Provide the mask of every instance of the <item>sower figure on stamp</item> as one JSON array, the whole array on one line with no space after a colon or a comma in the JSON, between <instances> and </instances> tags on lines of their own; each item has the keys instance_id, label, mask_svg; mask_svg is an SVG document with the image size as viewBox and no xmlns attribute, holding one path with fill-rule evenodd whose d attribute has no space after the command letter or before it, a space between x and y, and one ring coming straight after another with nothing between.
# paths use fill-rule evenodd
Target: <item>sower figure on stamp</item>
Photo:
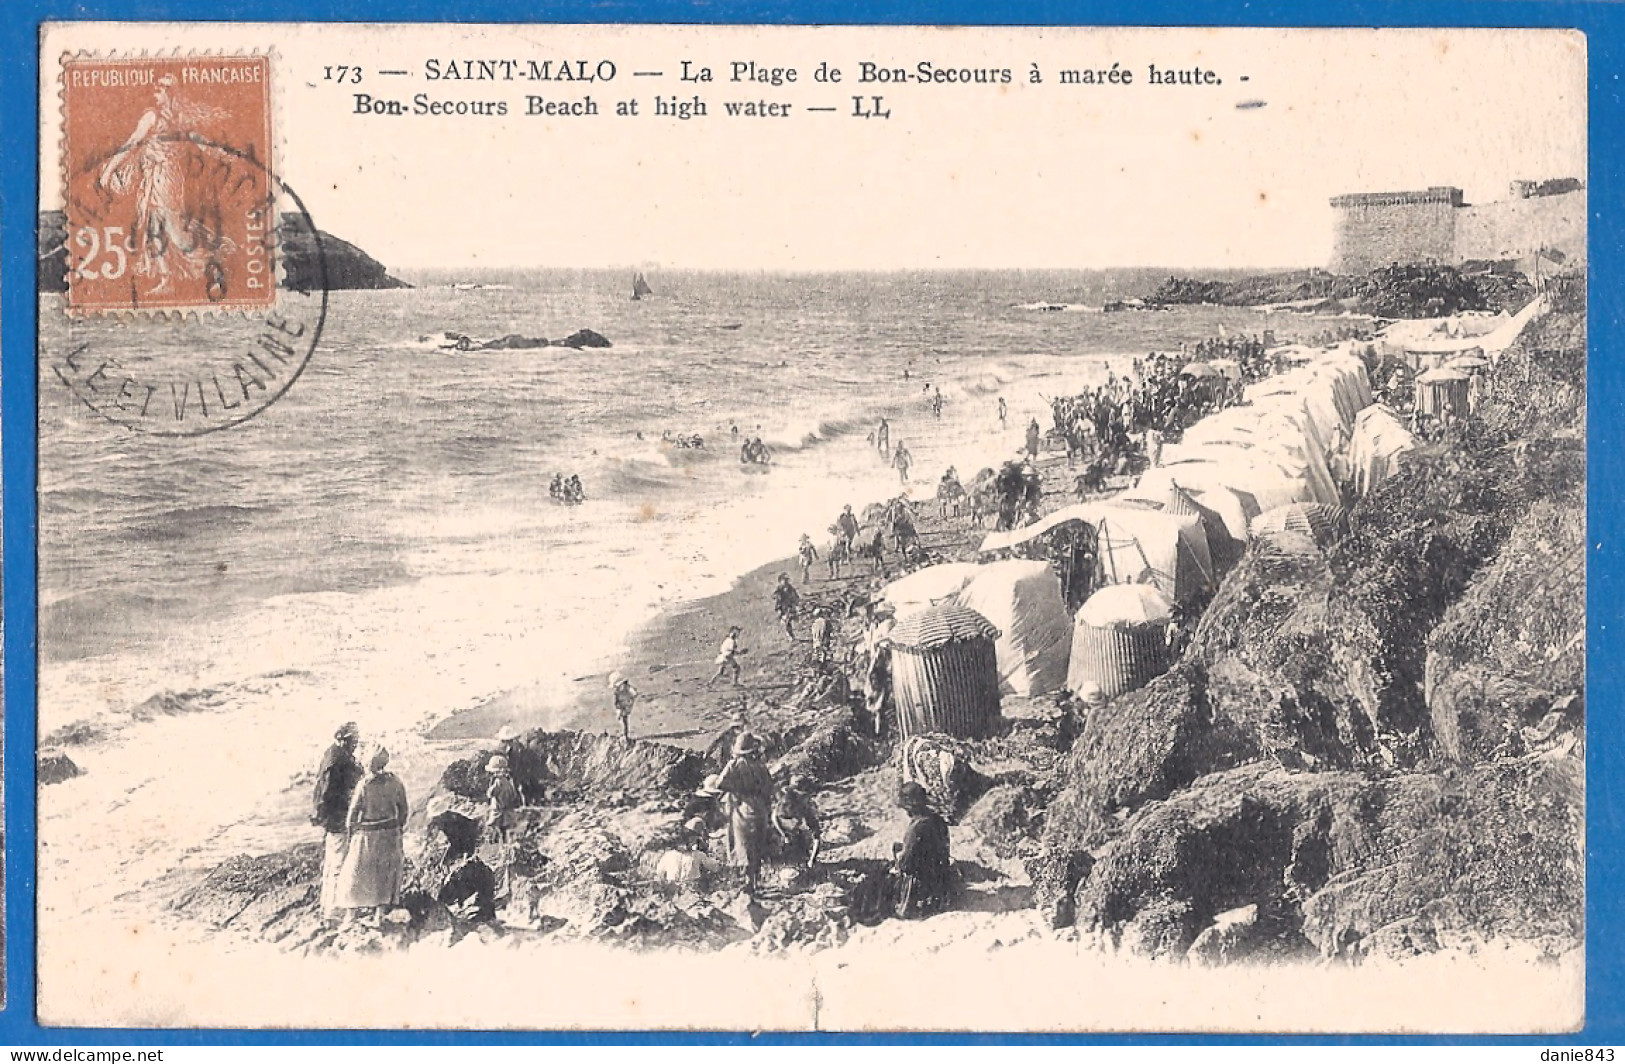
<instances>
[{"instance_id":1,"label":"sower figure on stamp","mask_svg":"<svg viewBox=\"0 0 1625 1064\"><path fill-rule=\"evenodd\" d=\"M360 740L356 722L346 722L336 731L333 744L325 751L316 773L312 823L324 829L325 839L320 886L319 907L323 921L337 920L338 915L337 885L348 849L349 835L346 821L353 793L362 776L362 768L354 754Z\"/></svg>"},{"instance_id":2,"label":"sower figure on stamp","mask_svg":"<svg viewBox=\"0 0 1625 1064\"><path fill-rule=\"evenodd\" d=\"M99 174L98 185L117 195L134 189L136 196L135 234L140 246L136 273L158 279L150 292L163 292L169 287L172 267L184 277L201 276L219 235L210 233L200 218L186 218L187 198L184 161L179 154L197 128L226 116L219 108L182 100L171 93L177 78L166 74L156 81L153 105L143 113L123 145L107 161Z\"/></svg>"}]
</instances>

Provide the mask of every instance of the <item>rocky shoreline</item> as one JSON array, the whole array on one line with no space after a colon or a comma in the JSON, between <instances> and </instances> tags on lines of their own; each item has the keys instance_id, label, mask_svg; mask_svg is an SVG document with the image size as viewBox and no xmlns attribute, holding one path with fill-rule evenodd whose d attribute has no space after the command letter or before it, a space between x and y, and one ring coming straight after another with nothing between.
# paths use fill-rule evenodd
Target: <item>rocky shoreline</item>
<instances>
[{"instance_id":1,"label":"rocky shoreline","mask_svg":"<svg viewBox=\"0 0 1625 1064\"><path fill-rule=\"evenodd\" d=\"M1583 309L1563 304L1537 320L1489 367L1486 398L1457 435L1422 445L1395 474L1361 497L1344 484L1348 527L1332 538L1257 537L1222 580L1174 667L1141 689L1092 706L1065 695L1004 699L1005 727L993 738L935 743L958 767L941 799L970 917L1020 913L1036 935L1088 937L1109 949L1200 964L1291 959L1343 963L1521 943L1552 959L1571 955L1583 941L1584 873L1584 545L1585 361ZM814 669L809 645L777 630L766 590L787 562L751 573L726 594L664 615L639 634L621 669L645 692L631 742L589 730L521 733L449 765L407 831L420 840L425 819L448 810L480 816L488 754L507 753L527 804L514 852L483 851L513 885L500 928L475 932L514 943L601 940L629 946L767 952L838 947L875 920L866 902L907 819L894 806L900 752L869 729L850 675ZM678 847L694 790L716 763L704 752L741 717L767 741L774 776L809 775L826 828L826 848L812 873L780 873L752 900L722 873L697 886L660 882L652 864ZM432 900L443 872L432 846L412 847L403 916L376 929L323 930L315 913L317 846L230 860L178 895L171 908L183 919L302 952L373 952L450 943L464 934ZM857 670L862 606L886 581L861 560L850 574L802 584L804 621L817 606L839 618L836 659ZM985 530L918 506L924 562L970 560ZM730 623L744 627L744 687L704 689L717 639ZM1073 500L1062 457L1043 460L1046 512ZM589 694L578 717L609 730L613 714Z\"/></svg>"}]
</instances>

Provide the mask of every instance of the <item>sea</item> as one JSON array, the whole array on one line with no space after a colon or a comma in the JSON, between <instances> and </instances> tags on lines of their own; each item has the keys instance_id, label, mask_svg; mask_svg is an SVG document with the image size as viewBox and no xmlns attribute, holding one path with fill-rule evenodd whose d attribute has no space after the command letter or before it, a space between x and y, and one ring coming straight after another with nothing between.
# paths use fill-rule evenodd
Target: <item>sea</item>
<instances>
[{"instance_id":1,"label":"sea","mask_svg":"<svg viewBox=\"0 0 1625 1064\"><path fill-rule=\"evenodd\" d=\"M1043 272L717 273L645 269L655 295L633 302L630 270L413 273L413 289L333 293L321 344L292 390L250 423L193 439L152 438L101 420L43 371L39 435L40 732L44 745L66 751L84 775L41 791L41 921L111 903L182 869L200 870L230 853L308 841L308 774L337 723L352 719L391 750L418 794L457 748L443 724L522 689L524 711L512 726L611 728L611 719L579 716L581 684L598 684L631 634L660 610L717 592L754 567L792 555L803 532L822 547L837 513L904 492L925 500L950 464L965 479L1016 454L1030 419L1049 429L1048 401L1128 371L1133 358L1223 334L1311 334L1326 321L1233 307L1102 313L1105 302L1147 294L1168 271ZM563 337L583 327L610 338L611 348L455 351L446 335ZM867 439L882 417L916 458L907 486ZM54 295L41 303L42 366L64 337ZM579 475L587 501L571 507L548 498L554 474ZM740 463L740 442L759 436L773 455L767 471ZM664 447L661 434L702 436L703 450Z\"/></svg>"}]
</instances>

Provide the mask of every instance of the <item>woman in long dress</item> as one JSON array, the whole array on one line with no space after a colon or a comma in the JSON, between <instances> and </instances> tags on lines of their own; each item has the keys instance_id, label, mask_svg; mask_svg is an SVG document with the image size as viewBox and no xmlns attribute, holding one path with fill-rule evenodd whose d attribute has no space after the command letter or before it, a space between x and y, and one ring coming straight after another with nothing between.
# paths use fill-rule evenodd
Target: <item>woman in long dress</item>
<instances>
[{"instance_id":1,"label":"woman in long dress","mask_svg":"<svg viewBox=\"0 0 1625 1064\"><path fill-rule=\"evenodd\" d=\"M756 892L767 839L773 795L773 783L767 767L761 759L762 742L755 734L747 731L736 739L735 753L719 777L717 788L728 797L729 819L729 847L731 863L745 869L748 892Z\"/></svg>"},{"instance_id":2,"label":"woman in long dress","mask_svg":"<svg viewBox=\"0 0 1625 1064\"><path fill-rule=\"evenodd\" d=\"M357 787L350 806L347 822L351 840L338 885L338 905L347 910L380 909L393 906L399 899L404 861L402 838L409 810L405 789L399 778L386 770L390 754L381 745L371 755L366 776Z\"/></svg>"}]
</instances>

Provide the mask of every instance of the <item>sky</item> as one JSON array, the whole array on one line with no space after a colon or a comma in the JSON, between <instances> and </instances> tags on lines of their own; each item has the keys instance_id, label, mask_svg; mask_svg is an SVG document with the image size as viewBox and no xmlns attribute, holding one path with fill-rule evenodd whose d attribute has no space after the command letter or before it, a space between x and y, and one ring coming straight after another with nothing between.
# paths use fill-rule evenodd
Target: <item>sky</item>
<instances>
[{"instance_id":1,"label":"sky","mask_svg":"<svg viewBox=\"0 0 1625 1064\"><path fill-rule=\"evenodd\" d=\"M1511 180L1586 176L1585 40L1577 33L1530 30L1200 30L489 26L153 25L53 24L43 44L41 207L60 206L57 57L68 51L273 53L276 171L301 196L318 226L361 247L391 268L648 267L756 270L1315 266L1329 261L1334 217L1327 199L1340 193L1457 185L1472 203L1504 198ZM611 59L618 76L597 84L430 81L427 61ZM506 101L507 117L356 115L355 93L404 101ZM862 61L882 67L1011 70L1009 84L858 84ZM798 81L777 87L729 80L733 61L797 69ZM1115 63L1134 74L1132 85L1061 85L1061 70L1108 69ZM598 117L526 116L527 95L557 102L595 100ZM685 121L650 114L656 96L689 100L698 93L710 113ZM1218 85L1149 85L1150 65L1163 69L1214 71ZM789 103L789 117L726 117L725 100ZM888 119L853 118L853 96L882 96ZM680 83L682 61L712 68L714 82ZM843 71L840 85L812 80L821 61ZM362 84L337 84L337 67L361 68ZM616 117L615 104L636 99L640 115Z\"/></svg>"}]
</instances>

